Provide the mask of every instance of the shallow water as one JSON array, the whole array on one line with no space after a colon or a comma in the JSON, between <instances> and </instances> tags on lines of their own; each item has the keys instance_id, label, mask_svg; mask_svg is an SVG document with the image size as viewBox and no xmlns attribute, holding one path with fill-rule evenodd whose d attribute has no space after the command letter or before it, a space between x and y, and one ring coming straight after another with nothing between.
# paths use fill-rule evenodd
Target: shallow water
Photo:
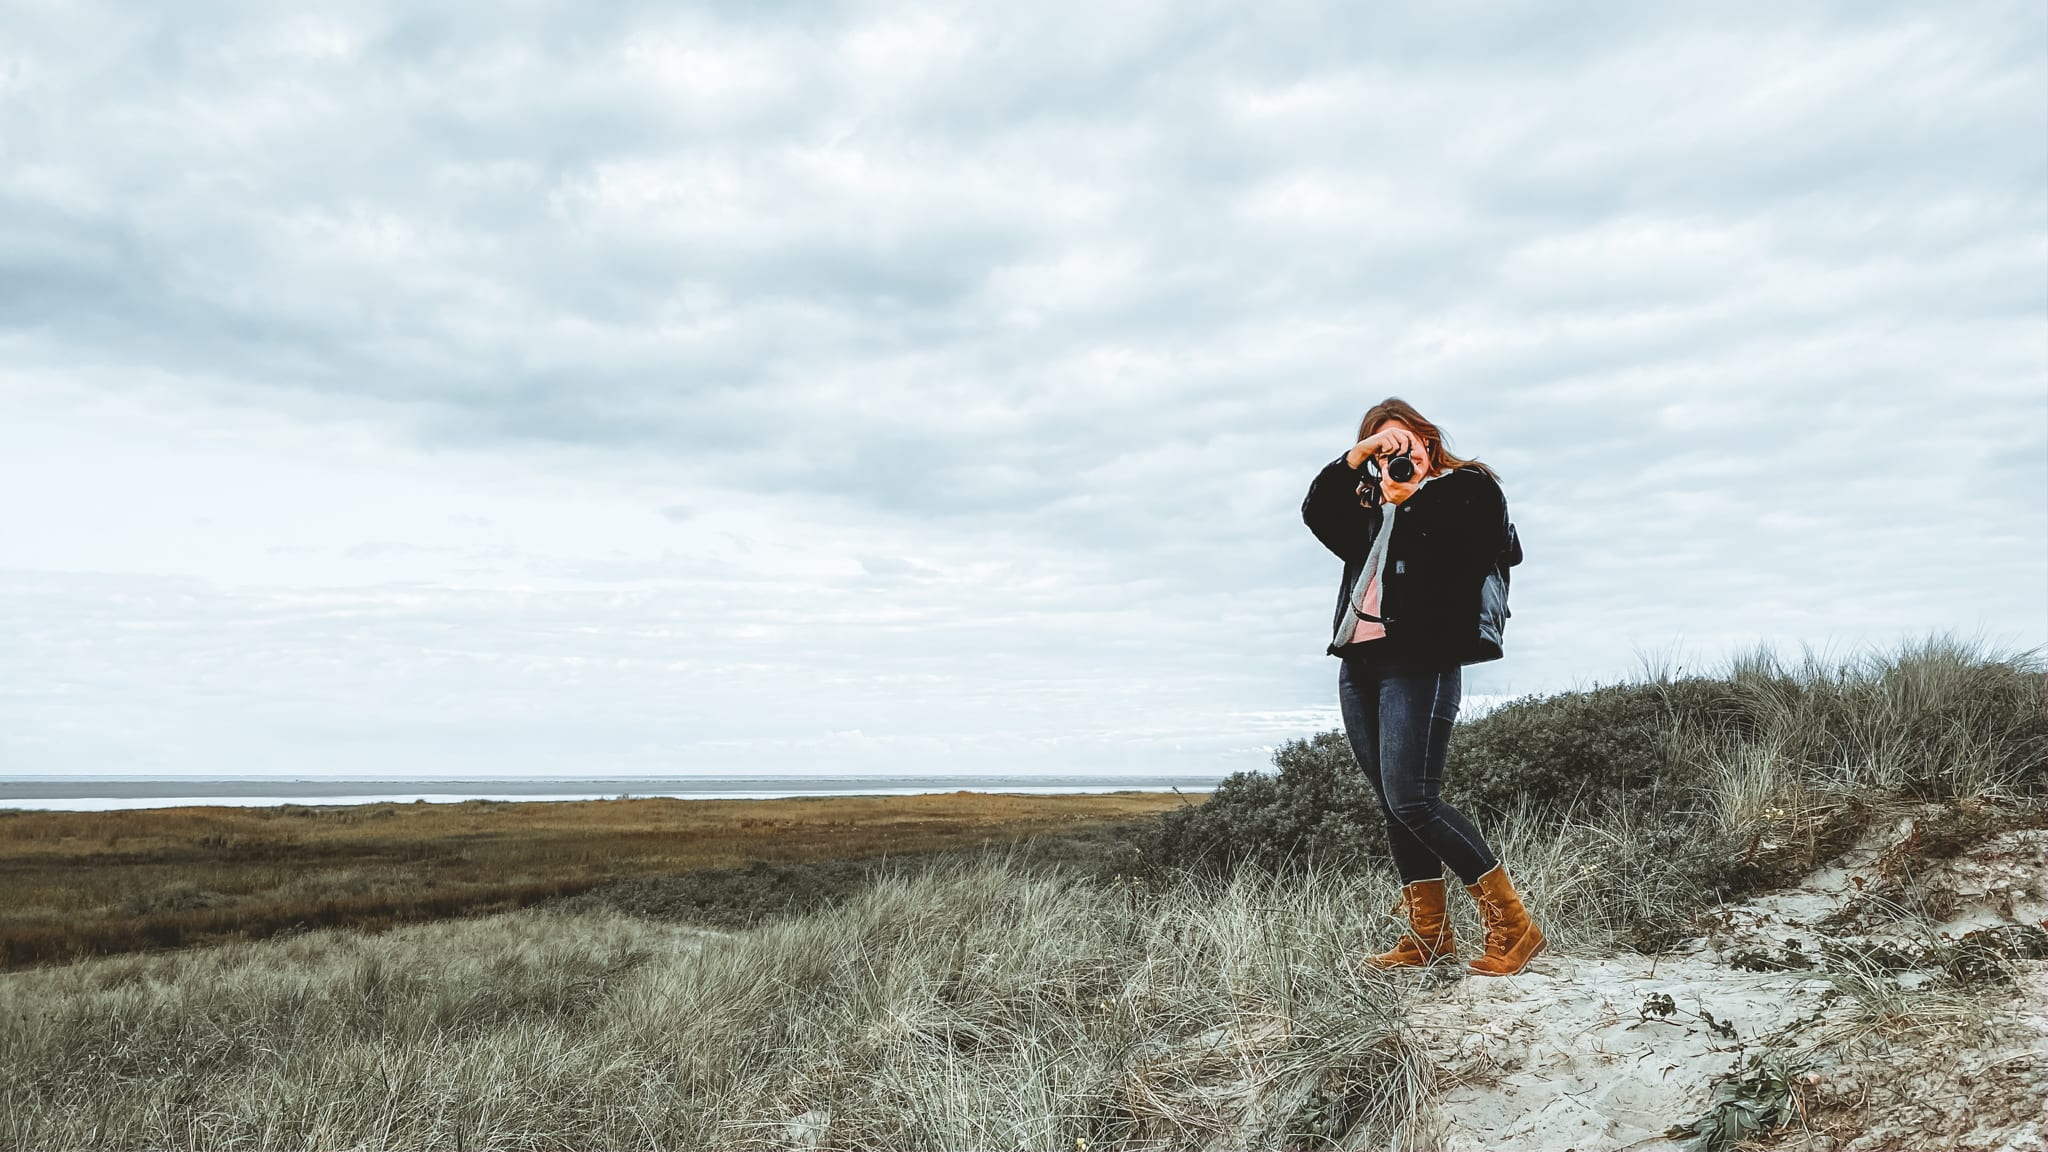
<instances>
[{"instance_id":1,"label":"shallow water","mask_svg":"<svg viewBox=\"0 0 2048 1152\"><path fill-rule=\"evenodd\" d=\"M622 798L753 799L811 796L908 795L962 791L1046 794L1177 790L1205 794L1219 782L1216 777L1098 776L1038 776L852 777L545 778L436 780L304 779L274 777L166 778L116 777L0 777L0 808L89 811L195 806L274 806L287 804L456 803L470 800L523 801L574 801Z\"/></svg>"}]
</instances>

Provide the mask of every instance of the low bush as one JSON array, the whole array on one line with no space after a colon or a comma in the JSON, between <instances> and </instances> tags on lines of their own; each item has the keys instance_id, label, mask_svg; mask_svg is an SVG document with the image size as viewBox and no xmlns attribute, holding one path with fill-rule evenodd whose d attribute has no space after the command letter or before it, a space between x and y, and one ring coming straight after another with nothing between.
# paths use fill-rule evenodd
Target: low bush
<instances>
[{"instance_id":1,"label":"low bush","mask_svg":"<svg viewBox=\"0 0 2048 1152\"><path fill-rule=\"evenodd\" d=\"M1140 844L1139 862L1148 872L1171 868L1194 868L1221 875L1244 863L1280 872L1304 868L1319 860L1337 866L1357 865L1385 848L1376 799L1341 732L1332 731L1285 743L1272 755L1277 774L1238 772L1222 781L1203 805L1173 810L1154 820Z\"/></svg>"},{"instance_id":2,"label":"low bush","mask_svg":"<svg viewBox=\"0 0 2048 1152\"><path fill-rule=\"evenodd\" d=\"M1541 815L1583 810L1601 816L1620 804L1655 797L1681 804L1692 790L1693 776L1684 751L1686 734L1711 724L1717 711L1730 707L1725 684L1702 678L1616 685L1512 701L1455 728L1445 775L1446 798L1466 811L1499 813L1520 807Z\"/></svg>"},{"instance_id":3,"label":"low bush","mask_svg":"<svg viewBox=\"0 0 2048 1152\"><path fill-rule=\"evenodd\" d=\"M1697 808L1679 752L1687 720L1712 707L1712 685L1692 682L1634 684L1513 701L1454 728L1445 776L1445 798L1474 816L1514 813L1520 822L1609 817L1622 806L1656 797L1677 808ZM1383 816L1343 732L1329 731L1286 742L1272 756L1275 772L1240 772L1222 781L1204 806L1164 813L1144 847L1144 859L1155 869L1188 868L1223 871L1246 864L1285 871L1321 864L1355 866L1386 853Z\"/></svg>"}]
</instances>

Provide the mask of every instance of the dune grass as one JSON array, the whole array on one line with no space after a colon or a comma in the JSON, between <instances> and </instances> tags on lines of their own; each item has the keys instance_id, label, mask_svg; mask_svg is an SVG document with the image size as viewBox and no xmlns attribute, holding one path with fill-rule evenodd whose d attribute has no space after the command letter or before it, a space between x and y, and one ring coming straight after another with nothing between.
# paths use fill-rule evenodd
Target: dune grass
<instances>
[{"instance_id":1,"label":"dune grass","mask_svg":"<svg viewBox=\"0 0 2048 1152\"><path fill-rule=\"evenodd\" d=\"M1352 970L1343 955L1379 927L1358 878L1191 883L1160 899L1132 886L1078 885L1051 874L1023 874L1000 859L881 883L830 910L724 937L613 913L531 911L368 934L330 931L167 954L103 958L0 977L0 1147L744 1148L804 1146L907 1149L1247 1146L1358 1134L1380 1142L1413 1137L1427 1078L1399 1041L1401 998L1396 982ZM1278 1107L1266 1131L1244 1131L1244 1117Z\"/></svg>"}]
</instances>

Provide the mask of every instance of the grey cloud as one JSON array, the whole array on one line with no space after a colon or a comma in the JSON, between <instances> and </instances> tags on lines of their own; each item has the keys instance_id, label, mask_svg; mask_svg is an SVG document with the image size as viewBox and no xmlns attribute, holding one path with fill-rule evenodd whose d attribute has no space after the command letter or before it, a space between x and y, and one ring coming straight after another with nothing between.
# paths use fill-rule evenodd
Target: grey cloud
<instances>
[{"instance_id":1,"label":"grey cloud","mask_svg":"<svg viewBox=\"0 0 2048 1152\"><path fill-rule=\"evenodd\" d=\"M2048 234L2048 30L2033 5L1731 4L1693 13L1633 4L1381 7L1281 4L1251 21L1233 7L647 6L525 4L489 12L181 6L175 18L106 6L20 11L0 93L0 322L15 362L53 375L95 364L94 386L382 425L428 449L560 461L662 478L650 507L682 532L737 490L854 525L860 590L955 620L977 620L987 603L949 584L967 555L1069 583L1001 595L1052 647L1005 636L1053 676L1093 634L1045 624L1107 616L1136 676L1201 663L1201 638L1287 692L1324 693L1327 663L1314 643L1335 571L1297 521L1300 492L1374 399L1402 393L1444 423L1462 450L1503 468L1533 559L1517 586L1518 653L1531 673L1476 669L1475 680L1561 676L1692 620L1712 639L1855 626L1859 602L1884 619L1943 621L1941 573L1907 565L1867 589L1847 575L1895 520L1891 443L1904 430L1983 449L1956 466L1960 538L2039 540L2044 526L2040 245ZM2042 573L2038 546L2025 571L1980 576L1977 600L2034 636L2048 621L2020 589ZM549 573L603 584L645 579L661 565L599 558ZM897 637L869 663L930 661ZM901 552L885 526L945 546Z\"/></svg>"}]
</instances>

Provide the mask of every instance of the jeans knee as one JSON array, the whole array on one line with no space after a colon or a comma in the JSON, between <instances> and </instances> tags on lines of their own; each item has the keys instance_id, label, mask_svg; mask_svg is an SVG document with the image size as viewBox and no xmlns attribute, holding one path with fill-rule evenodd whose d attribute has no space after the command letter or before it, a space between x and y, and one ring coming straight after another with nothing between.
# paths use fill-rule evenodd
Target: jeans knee
<instances>
[{"instance_id":1,"label":"jeans knee","mask_svg":"<svg viewBox=\"0 0 2048 1152\"><path fill-rule=\"evenodd\" d=\"M1427 797L1401 798L1391 803L1390 810L1394 818L1406 827L1413 829L1429 824L1436 816L1437 800Z\"/></svg>"}]
</instances>

